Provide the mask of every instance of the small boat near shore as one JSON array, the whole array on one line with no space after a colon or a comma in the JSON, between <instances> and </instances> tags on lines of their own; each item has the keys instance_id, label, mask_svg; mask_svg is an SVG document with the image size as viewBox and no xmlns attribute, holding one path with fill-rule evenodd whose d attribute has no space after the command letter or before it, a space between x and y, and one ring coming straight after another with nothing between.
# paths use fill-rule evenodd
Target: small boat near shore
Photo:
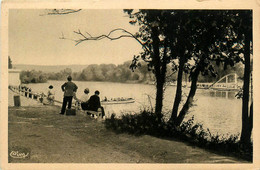
<instances>
[{"instance_id":1,"label":"small boat near shore","mask_svg":"<svg viewBox=\"0 0 260 170\"><path fill-rule=\"evenodd\" d=\"M134 103L135 101L135 99L131 98L127 98L125 99L121 99L107 100L102 100L101 103L102 105L106 105L119 104L125 104Z\"/></svg>"}]
</instances>

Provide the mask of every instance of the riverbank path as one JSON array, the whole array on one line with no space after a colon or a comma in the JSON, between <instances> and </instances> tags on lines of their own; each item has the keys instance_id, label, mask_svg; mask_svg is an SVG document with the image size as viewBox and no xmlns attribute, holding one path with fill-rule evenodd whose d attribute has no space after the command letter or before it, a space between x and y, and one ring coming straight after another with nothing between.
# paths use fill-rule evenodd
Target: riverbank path
<instances>
[{"instance_id":1,"label":"riverbank path","mask_svg":"<svg viewBox=\"0 0 260 170\"><path fill-rule=\"evenodd\" d=\"M106 129L104 123L85 115L79 114L75 116L59 115L60 107L56 106L44 106L37 102L35 105L24 105L20 107L8 106L8 145L9 153L15 148L24 148L30 151L30 157L27 159L16 159L9 156L9 162L14 163L18 162L21 163L246 163L248 162L232 157L219 155L191 145L178 141L167 139L161 139L147 135L139 136L135 136L127 134L117 134L110 130ZM25 99L21 97L22 103L28 100L33 101L32 99Z\"/></svg>"}]
</instances>

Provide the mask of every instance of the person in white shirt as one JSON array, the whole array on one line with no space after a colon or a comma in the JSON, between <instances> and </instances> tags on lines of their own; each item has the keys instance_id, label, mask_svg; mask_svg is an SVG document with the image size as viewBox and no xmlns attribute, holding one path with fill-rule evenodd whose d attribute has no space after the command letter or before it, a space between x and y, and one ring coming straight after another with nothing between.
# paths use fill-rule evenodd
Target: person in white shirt
<instances>
[{"instance_id":1,"label":"person in white shirt","mask_svg":"<svg viewBox=\"0 0 260 170\"><path fill-rule=\"evenodd\" d=\"M89 90L87 87L84 91L84 93L81 97L80 99L81 105L82 110L87 110L88 108L88 103L89 97L88 93L89 95Z\"/></svg>"},{"instance_id":2,"label":"person in white shirt","mask_svg":"<svg viewBox=\"0 0 260 170\"><path fill-rule=\"evenodd\" d=\"M53 105L54 103L55 96L55 92L52 85L51 86L50 84L49 89L47 93L47 98L49 102L49 104Z\"/></svg>"}]
</instances>

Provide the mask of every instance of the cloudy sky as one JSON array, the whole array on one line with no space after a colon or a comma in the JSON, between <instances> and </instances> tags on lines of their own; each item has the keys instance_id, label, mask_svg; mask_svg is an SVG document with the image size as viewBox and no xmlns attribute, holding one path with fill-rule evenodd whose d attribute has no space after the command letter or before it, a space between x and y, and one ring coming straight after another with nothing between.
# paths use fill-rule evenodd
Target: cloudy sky
<instances>
[{"instance_id":1,"label":"cloudy sky","mask_svg":"<svg viewBox=\"0 0 260 170\"><path fill-rule=\"evenodd\" d=\"M114 28L124 28L130 32L134 33L138 30L138 26L133 26L129 24L129 19L123 10L116 10L112 9L104 10L97 9L87 10L82 10L76 13L64 15L45 15L47 10L39 9L11 9L9 12L9 54L14 64L26 64L47 65L90 64L112 63L119 64L132 59L133 55L137 54L142 50L140 45L133 38L123 38L119 40L112 41L107 39L99 41L90 41L84 42L76 46L74 41L58 39L64 35L66 38L77 39L78 37L73 31L80 29L83 34L86 31L93 36L97 36L102 34L106 34Z\"/></svg>"}]
</instances>

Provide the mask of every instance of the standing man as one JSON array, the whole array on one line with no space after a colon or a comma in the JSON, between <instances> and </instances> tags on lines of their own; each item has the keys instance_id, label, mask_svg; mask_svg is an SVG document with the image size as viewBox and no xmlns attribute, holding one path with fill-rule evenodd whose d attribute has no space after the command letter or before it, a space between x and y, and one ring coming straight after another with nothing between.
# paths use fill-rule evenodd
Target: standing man
<instances>
[{"instance_id":1,"label":"standing man","mask_svg":"<svg viewBox=\"0 0 260 170\"><path fill-rule=\"evenodd\" d=\"M65 112L67 104L68 102L68 109L70 109L71 108L72 100L73 97L75 92L76 92L78 88L76 84L72 82L72 77L70 76L67 77L68 82L65 82L61 87L62 91L64 92L64 96L63 101L61 112L62 116Z\"/></svg>"}]
</instances>

